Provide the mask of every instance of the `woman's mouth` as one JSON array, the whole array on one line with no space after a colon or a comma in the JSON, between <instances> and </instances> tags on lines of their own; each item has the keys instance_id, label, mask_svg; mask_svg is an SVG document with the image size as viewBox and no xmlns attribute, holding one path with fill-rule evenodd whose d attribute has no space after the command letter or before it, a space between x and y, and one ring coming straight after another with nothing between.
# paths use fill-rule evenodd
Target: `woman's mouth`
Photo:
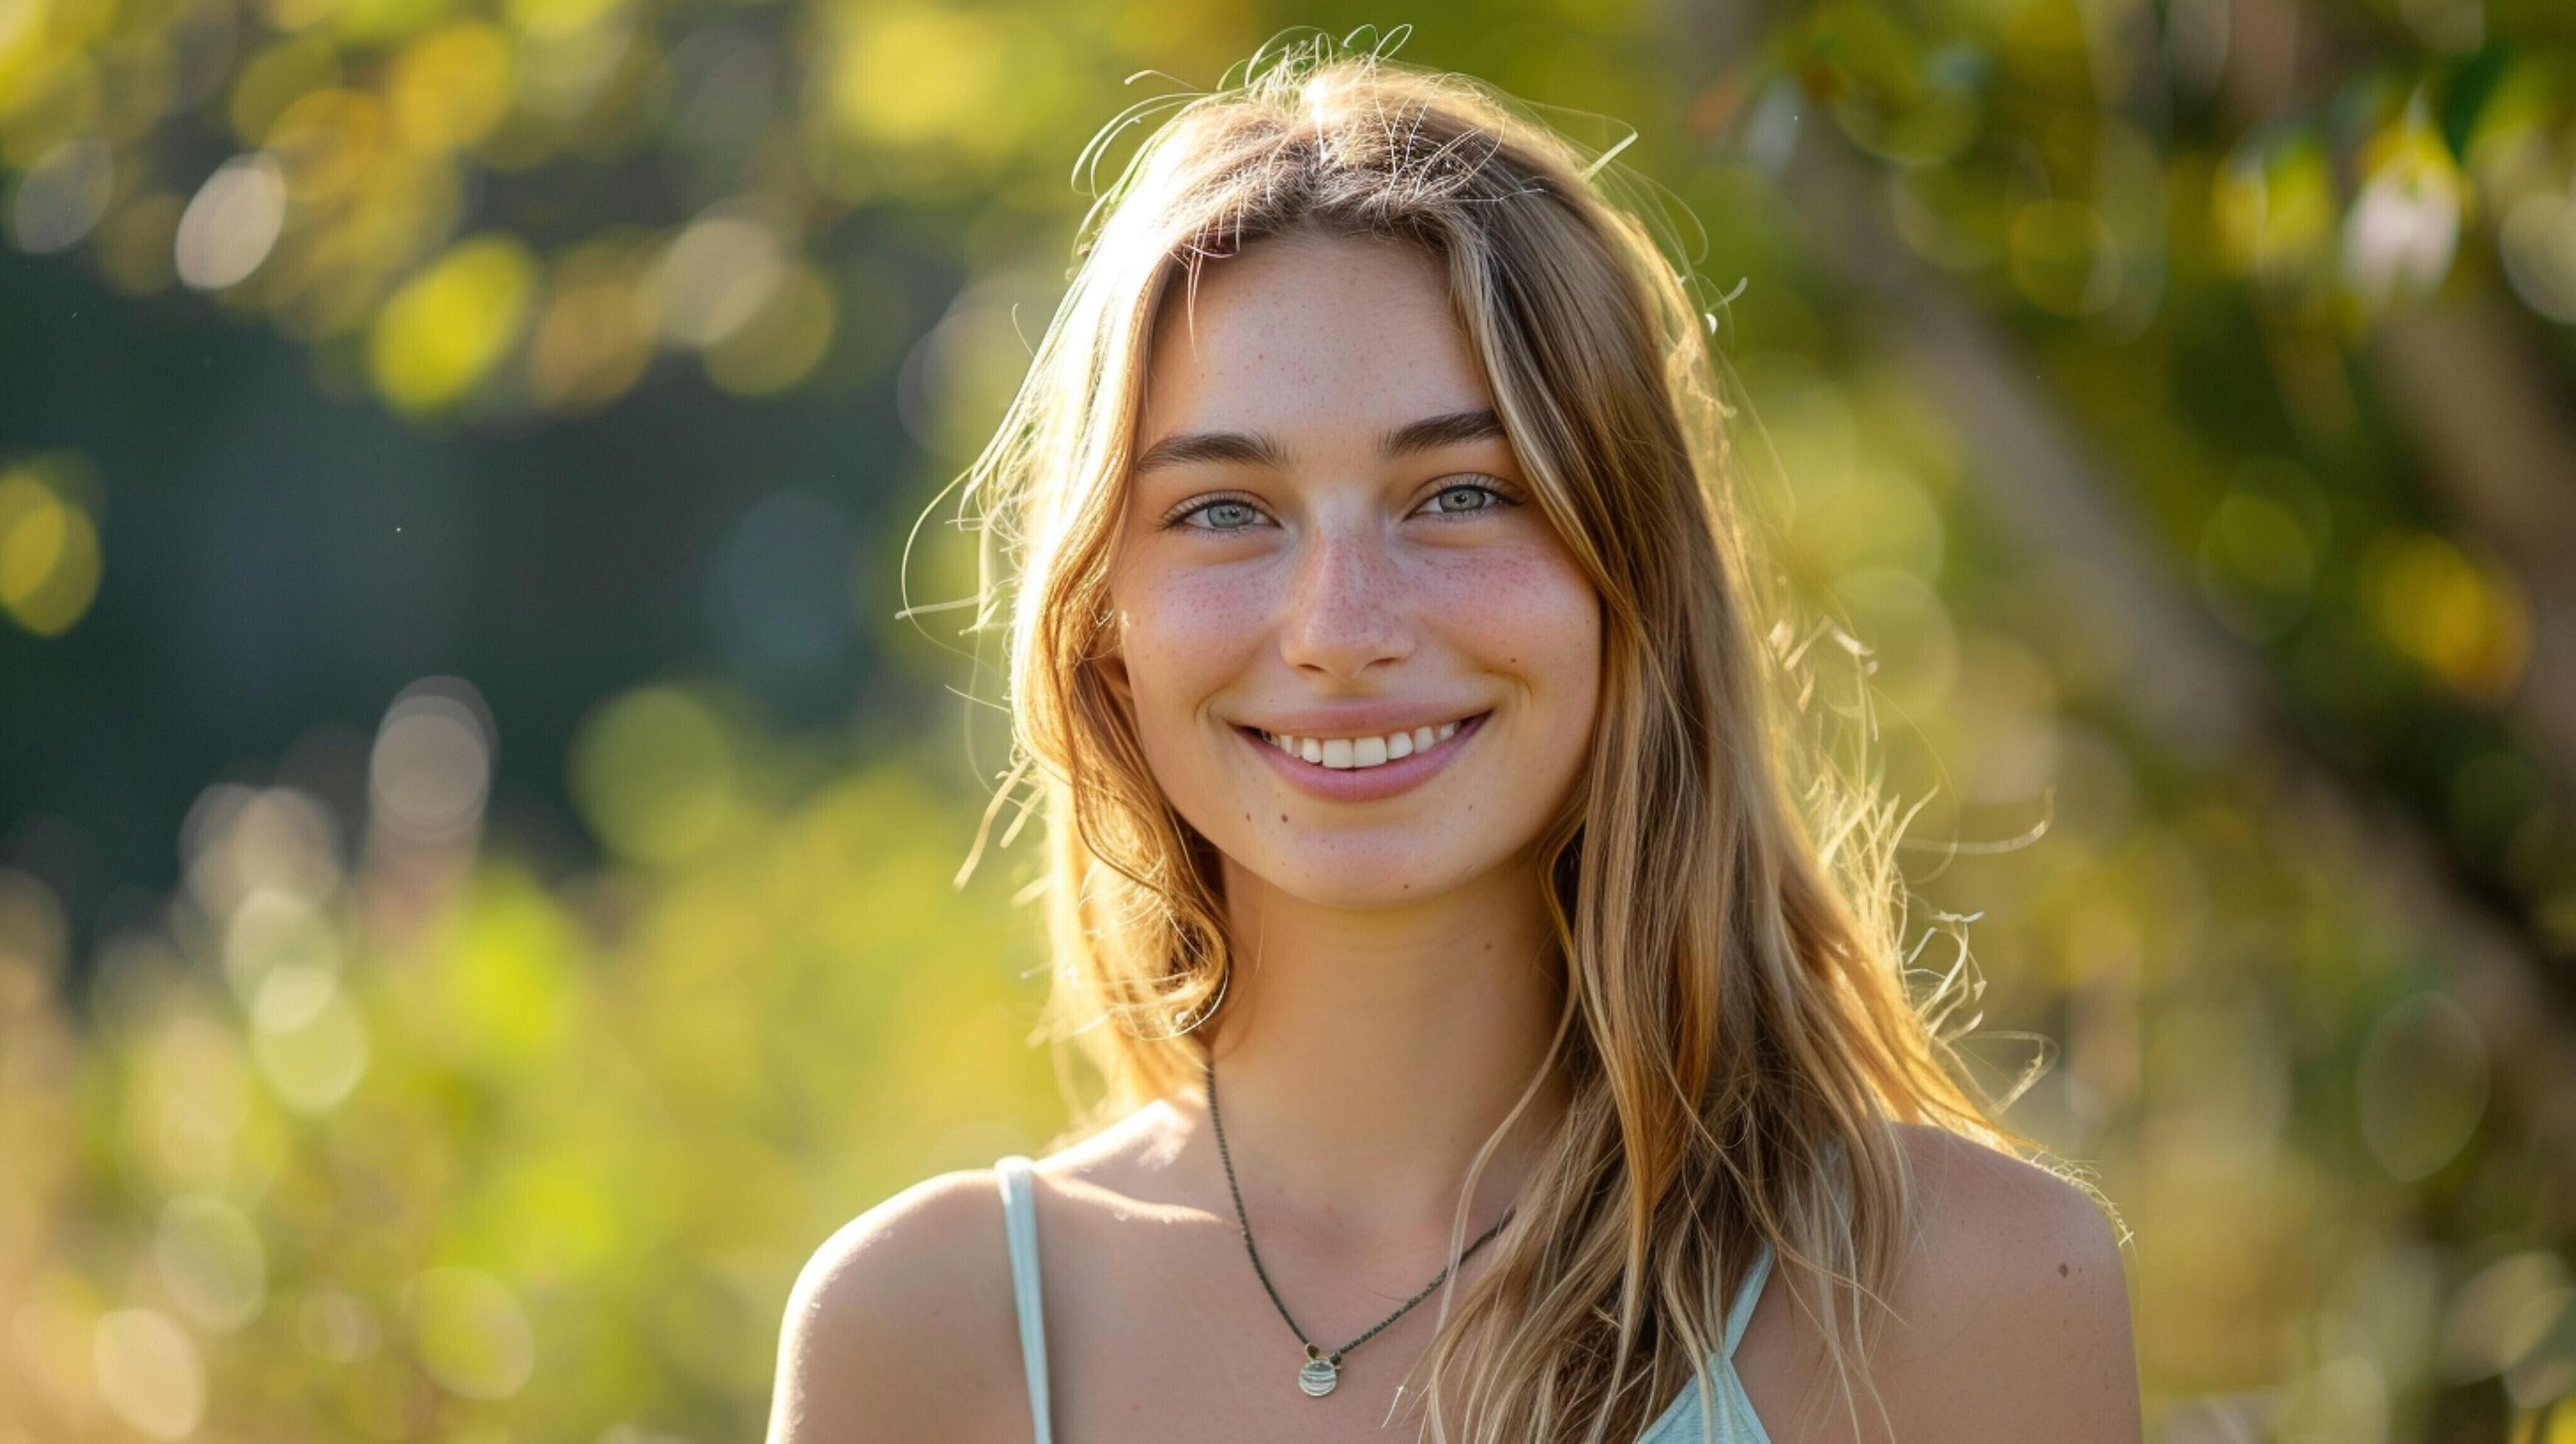
<instances>
[{"instance_id":1,"label":"woman's mouth","mask_svg":"<svg viewBox=\"0 0 2576 1444\"><path fill-rule=\"evenodd\" d=\"M1238 725L1236 729L1286 780L1313 795L1339 801L1364 801L1394 795L1414 787L1443 769L1491 715L1490 709L1445 724L1367 737L1326 739L1277 736L1257 728Z\"/></svg>"}]
</instances>

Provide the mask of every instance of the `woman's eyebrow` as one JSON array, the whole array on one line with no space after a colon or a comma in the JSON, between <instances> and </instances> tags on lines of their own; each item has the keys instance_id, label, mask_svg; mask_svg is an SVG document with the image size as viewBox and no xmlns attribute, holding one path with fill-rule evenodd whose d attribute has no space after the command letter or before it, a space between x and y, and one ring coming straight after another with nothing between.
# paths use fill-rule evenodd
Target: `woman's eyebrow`
<instances>
[{"instance_id":1,"label":"woman's eyebrow","mask_svg":"<svg viewBox=\"0 0 2576 1444\"><path fill-rule=\"evenodd\" d=\"M1292 464L1292 452L1276 438L1263 433L1234 431L1178 432L1162 438L1138 457L1130 474L1140 475L1159 468L1197 463L1242 463L1283 470ZM1500 438L1506 434L1497 414L1491 408L1471 408L1421 418L1384 432L1379 439L1379 456L1388 460L1444 446Z\"/></svg>"}]
</instances>

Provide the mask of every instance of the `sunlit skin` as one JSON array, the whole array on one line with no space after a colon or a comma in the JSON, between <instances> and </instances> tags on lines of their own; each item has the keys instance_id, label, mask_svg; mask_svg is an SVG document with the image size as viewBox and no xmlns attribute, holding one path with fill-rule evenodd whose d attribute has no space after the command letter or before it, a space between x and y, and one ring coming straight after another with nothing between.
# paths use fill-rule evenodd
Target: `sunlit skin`
<instances>
[{"instance_id":1,"label":"sunlit skin","mask_svg":"<svg viewBox=\"0 0 2576 1444\"><path fill-rule=\"evenodd\" d=\"M1485 905L1481 890L1535 894L1528 847L1577 782L1595 715L1600 653L1598 598L1542 511L1502 431L1386 458L1380 438L1415 422L1492 411L1493 405L1426 255L1398 244L1286 242L1263 247L1210 273L1197 298L1196 328L1175 301L1160 327L1113 594L1117 653L1106 665L1130 690L1141 741L1166 797L1226 858L1228 896L1277 926L1281 907L1343 914L1331 924L1392 941L1447 913ZM1286 784L1238 731L1317 705L1366 700L1416 704L1429 717L1491 711L1457 759L1426 784L1398 796L1357 805L1316 799ZM1157 446L1214 433L1270 439L1284 464L1228 459L1152 463Z\"/></svg>"},{"instance_id":2,"label":"sunlit skin","mask_svg":"<svg viewBox=\"0 0 2576 1444\"><path fill-rule=\"evenodd\" d=\"M1531 843L1577 778L1593 720L1599 656L1598 601L1542 514L1510 445L1499 432L1387 459L1380 438L1411 423L1493 408L1427 256L1390 244L1281 242L1210 271L1191 316L1173 304L1159 327L1140 436L1145 459L1174 438L1228 432L1270 439L1286 464L1216 460L1143 467L1133 479L1113 591L1115 650L1104 666L1129 697L1155 778L1178 810L1219 847L1239 937L1264 970L1321 984L1341 972L1419 975L1471 934L1509 948L1499 961L1536 961L1537 894ZM1407 704L1424 719L1489 713L1445 769L1405 794L1360 804L1316 799L1293 787L1236 725L1272 723L1318 706L1362 701ZM1523 921L1508 946L1465 920L1501 915ZM1261 1084L1248 1061L1228 1069L1248 1111ZM1490 971L1496 960L1481 946L1467 969Z\"/></svg>"}]
</instances>

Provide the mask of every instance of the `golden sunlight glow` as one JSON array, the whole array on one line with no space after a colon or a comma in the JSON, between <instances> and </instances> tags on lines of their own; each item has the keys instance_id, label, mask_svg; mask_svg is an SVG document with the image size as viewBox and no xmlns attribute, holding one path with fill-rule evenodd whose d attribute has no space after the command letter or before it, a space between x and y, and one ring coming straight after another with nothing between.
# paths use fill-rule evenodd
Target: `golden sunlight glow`
<instances>
[{"instance_id":1,"label":"golden sunlight glow","mask_svg":"<svg viewBox=\"0 0 2576 1444\"><path fill-rule=\"evenodd\" d=\"M915 145L935 141L961 142L971 152L987 149L979 140L992 136L997 116L1006 113L1014 63L1001 21L982 13L914 6L873 7L827 59L830 114L851 138L883 145Z\"/></svg>"},{"instance_id":2,"label":"golden sunlight glow","mask_svg":"<svg viewBox=\"0 0 2576 1444\"><path fill-rule=\"evenodd\" d=\"M426 411L453 403L484 379L517 341L530 305L536 266L523 242L504 234L486 233L464 240L404 284L387 303L375 324L369 351L370 373L384 398L404 411Z\"/></svg>"},{"instance_id":3,"label":"golden sunlight glow","mask_svg":"<svg viewBox=\"0 0 2576 1444\"><path fill-rule=\"evenodd\" d=\"M398 135L404 145L426 149L450 149L470 145L486 136L507 115L513 84L513 58L508 37L495 26L476 20L461 20L420 37L393 59L387 77L387 102Z\"/></svg>"},{"instance_id":4,"label":"golden sunlight glow","mask_svg":"<svg viewBox=\"0 0 2576 1444\"><path fill-rule=\"evenodd\" d=\"M278 159L290 202L298 208L343 195L381 158L389 140L389 124L383 104L372 93L344 88L326 88L303 95L278 115L265 138L266 150Z\"/></svg>"}]
</instances>

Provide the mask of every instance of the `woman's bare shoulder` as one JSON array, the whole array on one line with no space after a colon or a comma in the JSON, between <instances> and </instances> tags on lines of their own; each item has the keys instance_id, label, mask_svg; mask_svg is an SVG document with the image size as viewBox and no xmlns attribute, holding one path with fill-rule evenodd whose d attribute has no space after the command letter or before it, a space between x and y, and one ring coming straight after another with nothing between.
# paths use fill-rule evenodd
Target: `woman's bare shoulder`
<instances>
[{"instance_id":1,"label":"woman's bare shoulder","mask_svg":"<svg viewBox=\"0 0 2576 1444\"><path fill-rule=\"evenodd\" d=\"M991 1168L945 1172L907 1188L841 1226L812 1253L792 1288L783 1320L768 1444L1027 1437L1031 1433L998 1183Z\"/></svg>"},{"instance_id":2,"label":"woman's bare shoulder","mask_svg":"<svg viewBox=\"0 0 2576 1444\"><path fill-rule=\"evenodd\" d=\"M1032 1426L998 1179L991 1168L947 1172L915 1184L841 1226L813 1252L791 1291L782 1330L768 1444L807 1444L811 1441L1026 1439ZM1159 1201L1184 1119L1168 1105L1156 1102L1034 1163L1032 1184L1045 1262L1048 1238L1082 1240L1084 1219L1127 1216L1137 1203Z\"/></svg>"},{"instance_id":3,"label":"woman's bare shoulder","mask_svg":"<svg viewBox=\"0 0 2576 1444\"><path fill-rule=\"evenodd\" d=\"M1903 1130L1909 1163L1920 1190L1922 1233L1893 1301L1899 1320L1888 1402L1900 1412L1899 1438L1930 1441L2012 1437L2136 1439L2140 1427L2138 1380L2124 1260L2116 1230L2089 1192L2062 1175L1964 1136L1911 1124Z\"/></svg>"},{"instance_id":4,"label":"woman's bare shoulder","mask_svg":"<svg viewBox=\"0 0 2576 1444\"><path fill-rule=\"evenodd\" d=\"M1912 1187L1908 1244L1889 1293L1885 1332L1872 1323L1867 1380L1847 1402L1805 1306L1779 1301L1776 1332L1764 1334L1763 1315L1775 1302L1767 1295L1738 1358L1739 1369L1773 1438L1832 1444L1977 1444L1996 1439L2079 1439L2117 1444L2141 1437L2140 1399L2122 1254L2114 1230L2088 1191L2060 1175L1967 1136L1924 1124L1898 1124L1894 1128Z\"/></svg>"}]
</instances>

